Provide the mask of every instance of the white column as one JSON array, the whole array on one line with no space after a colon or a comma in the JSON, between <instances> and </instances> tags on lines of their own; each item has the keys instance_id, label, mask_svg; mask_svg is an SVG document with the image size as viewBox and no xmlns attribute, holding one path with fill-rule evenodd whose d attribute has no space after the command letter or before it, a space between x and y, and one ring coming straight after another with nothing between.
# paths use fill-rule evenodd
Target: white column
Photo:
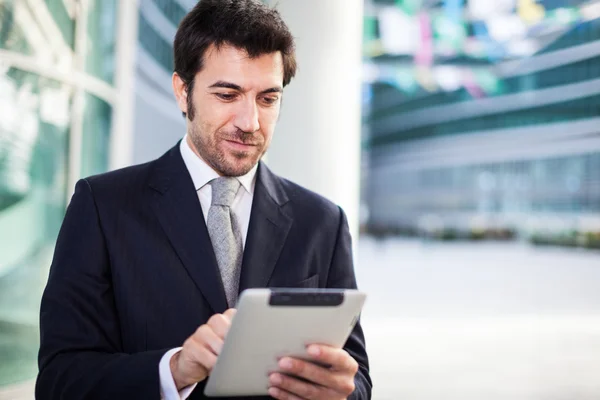
<instances>
[{"instance_id":1,"label":"white column","mask_svg":"<svg viewBox=\"0 0 600 400\"><path fill-rule=\"evenodd\" d=\"M276 173L326 197L342 207L347 214L352 234L356 242L358 231L360 165L360 129L361 63L363 0L275 0L270 3L275 4L296 39L298 68L296 77L284 92L281 116L267 159L268 164Z\"/></svg>"},{"instance_id":2,"label":"white column","mask_svg":"<svg viewBox=\"0 0 600 400\"><path fill-rule=\"evenodd\" d=\"M130 165L133 161L133 146L135 102L135 58L137 46L138 22L138 0L120 0L118 3L116 60L115 83L117 91L117 97L114 105L110 141L109 169L114 169Z\"/></svg>"}]
</instances>

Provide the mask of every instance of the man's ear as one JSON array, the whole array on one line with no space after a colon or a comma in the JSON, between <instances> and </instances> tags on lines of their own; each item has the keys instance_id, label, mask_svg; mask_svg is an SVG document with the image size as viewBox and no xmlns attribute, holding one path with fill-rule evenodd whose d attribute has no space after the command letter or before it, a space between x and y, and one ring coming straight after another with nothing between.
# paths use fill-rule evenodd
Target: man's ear
<instances>
[{"instance_id":1,"label":"man's ear","mask_svg":"<svg viewBox=\"0 0 600 400\"><path fill-rule=\"evenodd\" d=\"M172 83L173 89L178 106L183 114L187 113L187 98L188 100L187 86L180 76L175 72L172 76Z\"/></svg>"}]
</instances>

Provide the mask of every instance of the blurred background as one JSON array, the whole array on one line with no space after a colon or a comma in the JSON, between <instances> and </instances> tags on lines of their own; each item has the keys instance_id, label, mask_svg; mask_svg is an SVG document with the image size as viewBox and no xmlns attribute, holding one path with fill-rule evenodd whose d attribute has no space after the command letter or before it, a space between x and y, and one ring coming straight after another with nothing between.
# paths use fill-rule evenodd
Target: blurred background
<instances>
[{"instance_id":1,"label":"blurred background","mask_svg":"<svg viewBox=\"0 0 600 400\"><path fill-rule=\"evenodd\" d=\"M334 200L346 209L355 240L356 270L360 287L370 295L362 318L372 365L375 400L474 399L588 400L600 398L600 20L600 0L264 0L277 5L298 41L299 73L287 89L280 123L266 162L277 172ZM0 399L30 399L37 366L39 300L46 281L55 240L75 183L79 178L155 158L175 144L185 133L185 124L175 104L170 84L173 65L172 42L178 23L196 0L0 0Z\"/></svg>"}]
</instances>

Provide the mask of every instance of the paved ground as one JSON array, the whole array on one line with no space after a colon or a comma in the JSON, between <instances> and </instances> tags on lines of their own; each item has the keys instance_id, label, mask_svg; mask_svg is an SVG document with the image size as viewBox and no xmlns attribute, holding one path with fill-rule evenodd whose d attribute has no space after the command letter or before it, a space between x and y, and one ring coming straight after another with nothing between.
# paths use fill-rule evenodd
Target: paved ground
<instances>
[{"instance_id":1,"label":"paved ground","mask_svg":"<svg viewBox=\"0 0 600 400\"><path fill-rule=\"evenodd\" d=\"M424 244L419 242L396 240L381 242L366 239L359 242L357 272L359 284L370 296L363 315L375 386L374 399L381 400L583 400L600 399L600 253L535 248L514 244Z\"/></svg>"}]
</instances>

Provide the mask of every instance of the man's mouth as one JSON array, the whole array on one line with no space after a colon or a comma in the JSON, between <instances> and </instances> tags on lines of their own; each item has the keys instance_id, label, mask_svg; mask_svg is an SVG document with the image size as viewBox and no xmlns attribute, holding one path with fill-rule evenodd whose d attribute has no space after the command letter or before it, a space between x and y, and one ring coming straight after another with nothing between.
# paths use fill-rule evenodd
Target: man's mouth
<instances>
[{"instance_id":1,"label":"man's mouth","mask_svg":"<svg viewBox=\"0 0 600 400\"><path fill-rule=\"evenodd\" d=\"M251 143L245 143L241 141L231 140L226 140L228 139L224 140L228 145L230 147L236 150L246 151L252 148L257 146L257 144Z\"/></svg>"}]
</instances>

